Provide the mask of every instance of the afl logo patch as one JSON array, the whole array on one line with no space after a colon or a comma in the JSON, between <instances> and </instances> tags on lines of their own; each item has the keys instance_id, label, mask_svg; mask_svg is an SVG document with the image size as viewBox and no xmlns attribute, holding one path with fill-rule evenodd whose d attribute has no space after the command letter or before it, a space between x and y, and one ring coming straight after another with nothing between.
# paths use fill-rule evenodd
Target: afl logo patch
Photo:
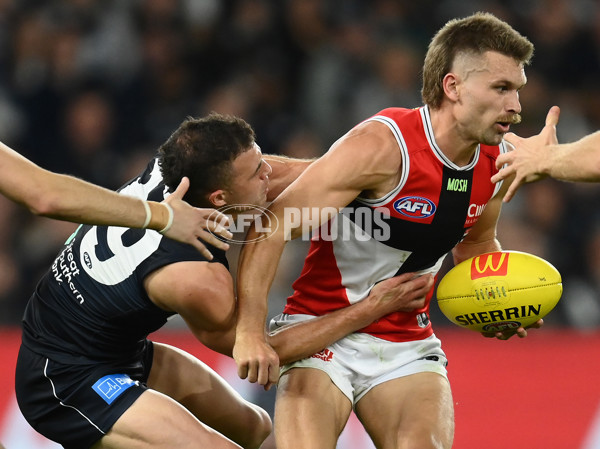
<instances>
[{"instance_id":1,"label":"afl logo patch","mask_svg":"<svg viewBox=\"0 0 600 449\"><path fill-rule=\"evenodd\" d=\"M426 198L415 196L407 196L409 197L404 197L394 202L394 209L403 215L412 218L423 219L432 216L436 210L436 205L430 200Z\"/></svg>"}]
</instances>

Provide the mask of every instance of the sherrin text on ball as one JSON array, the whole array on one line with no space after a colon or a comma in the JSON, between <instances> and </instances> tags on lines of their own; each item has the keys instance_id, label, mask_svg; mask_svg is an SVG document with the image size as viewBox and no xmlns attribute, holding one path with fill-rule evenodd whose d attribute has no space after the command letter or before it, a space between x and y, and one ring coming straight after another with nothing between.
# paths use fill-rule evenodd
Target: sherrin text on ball
<instances>
[{"instance_id":1,"label":"sherrin text on ball","mask_svg":"<svg viewBox=\"0 0 600 449\"><path fill-rule=\"evenodd\" d=\"M519 251L499 251L480 255L464 261L454 267L442 278L437 289L437 297L439 308L448 319L459 326L479 332L494 332L512 330L531 325L548 314L556 305L561 297L563 289L561 275L553 265L538 256Z\"/></svg>"}]
</instances>

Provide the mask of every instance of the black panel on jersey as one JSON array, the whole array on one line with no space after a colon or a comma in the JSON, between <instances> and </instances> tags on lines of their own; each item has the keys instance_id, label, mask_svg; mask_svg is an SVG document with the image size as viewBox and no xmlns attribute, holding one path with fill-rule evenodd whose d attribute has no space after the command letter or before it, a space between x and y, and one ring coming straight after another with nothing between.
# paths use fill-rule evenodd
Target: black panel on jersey
<instances>
[{"instance_id":1,"label":"black panel on jersey","mask_svg":"<svg viewBox=\"0 0 600 449\"><path fill-rule=\"evenodd\" d=\"M421 270L432 266L442 256L450 251L462 238L464 234L464 225L470 202L473 170L463 171L456 171L444 166L441 190L434 218L430 224L415 222L391 217L385 220L390 227L390 238L382 243L401 250L413 251L397 274ZM371 236L382 233L381 227L373 220L369 230ZM459 181L454 185L464 185L462 189L448 190L450 179ZM349 211L366 205L354 200L348 207ZM355 223L355 213L344 213Z\"/></svg>"}]
</instances>

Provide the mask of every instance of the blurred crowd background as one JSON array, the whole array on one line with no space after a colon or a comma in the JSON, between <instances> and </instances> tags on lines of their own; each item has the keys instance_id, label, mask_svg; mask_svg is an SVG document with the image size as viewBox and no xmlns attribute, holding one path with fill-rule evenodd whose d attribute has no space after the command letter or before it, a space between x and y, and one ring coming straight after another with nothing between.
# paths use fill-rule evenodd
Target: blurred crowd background
<instances>
[{"instance_id":1,"label":"blurred crowd background","mask_svg":"<svg viewBox=\"0 0 600 449\"><path fill-rule=\"evenodd\" d=\"M563 109L558 131L560 141L574 140L600 128L600 2L594 0L143 0L0 0L0 140L49 170L72 174L109 188L117 188L138 173L160 145L186 116L201 116L213 111L241 116L254 126L262 152L316 158L353 125L388 106L415 107L420 106L421 66L430 38L447 20L481 10L495 13L529 38L536 48L532 65L526 69L529 84L522 90L523 122L512 130L525 137L539 132L548 108L556 103ZM504 248L532 252L552 262L563 274L565 293L556 310L546 320L548 326L600 327L600 186L543 181L524 187L504 209L498 233ZM0 325L18 325L27 299L75 225L36 217L2 197L0 203ZM288 245L272 295L272 312L276 314L302 264L305 241ZM450 323L442 317L433 322L438 326Z\"/></svg>"}]
</instances>

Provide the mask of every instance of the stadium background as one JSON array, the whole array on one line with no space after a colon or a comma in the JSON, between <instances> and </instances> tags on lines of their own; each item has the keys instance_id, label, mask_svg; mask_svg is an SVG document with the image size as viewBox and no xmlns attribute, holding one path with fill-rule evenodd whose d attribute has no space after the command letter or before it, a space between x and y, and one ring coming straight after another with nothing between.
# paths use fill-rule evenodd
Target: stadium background
<instances>
[{"instance_id":1,"label":"stadium background","mask_svg":"<svg viewBox=\"0 0 600 449\"><path fill-rule=\"evenodd\" d=\"M387 106L420 106L420 69L429 39L448 19L483 10L495 13L532 40L536 48L532 65L526 69L528 84L521 93L523 122L512 129L523 137L539 132L548 108L557 103L562 109L558 140L568 142L600 128L600 3L596 0L419 0L60 0L0 0L0 140L50 170L73 174L109 188L117 188L140 170L158 147L187 115L201 116L213 110L242 116L254 126L263 152L310 158L322 154L334 140L357 122ZM433 322L450 358L450 375L454 388L457 418L456 448L492 448L600 449L600 387L595 379L600 363L600 186L544 181L523 187L503 212L498 233L504 248L531 252L549 260L563 273L565 296L546 321L546 327L523 341L496 342L455 328L432 306ZM17 411L12 390L20 317L30 293L75 225L32 216L28 211L0 197L0 440L10 449L54 447L31 432ZM236 379L231 360L214 355L194 342L177 320L156 337L178 343L207 361L249 398L271 410L274 397ZM271 296L271 314L278 312L302 263L305 243L288 244ZM354 417L339 444L342 448L361 449L371 447Z\"/></svg>"}]
</instances>

